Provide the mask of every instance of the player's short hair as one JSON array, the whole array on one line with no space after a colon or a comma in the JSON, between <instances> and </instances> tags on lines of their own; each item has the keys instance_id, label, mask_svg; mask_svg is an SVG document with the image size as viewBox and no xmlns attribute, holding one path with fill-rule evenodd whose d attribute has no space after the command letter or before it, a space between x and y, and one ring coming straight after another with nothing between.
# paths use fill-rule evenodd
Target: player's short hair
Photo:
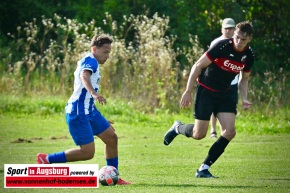
<instances>
[{"instance_id":1,"label":"player's short hair","mask_svg":"<svg viewBox=\"0 0 290 193\"><path fill-rule=\"evenodd\" d=\"M254 31L252 23L249 21L244 21L239 23L238 23L235 28L235 30L239 30L238 29L242 32L246 33L248 37L249 36L253 36L252 35Z\"/></svg>"},{"instance_id":2,"label":"player's short hair","mask_svg":"<svg viewBox=\"0 0 290 193\"><path fill-rule=\"evenodd\" d=\"M113 42L113 38L110 36L106 34L98 34L94 35L91 41L91 46L95 46L100 47L104 44L111 44Z\"/></svg>"}]
</instances>

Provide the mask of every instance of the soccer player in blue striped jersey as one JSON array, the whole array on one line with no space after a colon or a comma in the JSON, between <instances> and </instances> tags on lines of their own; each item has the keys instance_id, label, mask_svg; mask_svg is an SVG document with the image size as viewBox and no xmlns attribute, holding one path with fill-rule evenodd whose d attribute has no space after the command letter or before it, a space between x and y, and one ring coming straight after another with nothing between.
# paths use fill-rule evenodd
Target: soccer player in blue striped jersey
<instances>
[{"instance_id":1,"label":"soccer player in blue striped jersey","mask_svg":"<svg viewBox=\"0 0 290 193\"><path fill-rule=\"evenodd\" d=\"M106 105L106 99L98 93L100 80L101 78L99 65L104 64L109 57L111 50L111 46L113 39L109 36L105 34L97 35L92 38L91 45L91 52L78 61L76 69L74 73L74 90L66 106L66 121L71 135L75 143L79 147L60 152L48 154L41 153L37 154L37 163L41 164L60 163L79 161L88 160L94 158L95 150L94 136L98 136L105 144L105 156L107 165L113 166L118 169L118 138L113 127L112 127L110 122L99 112L95 105L95 101L102 105ZM132 184L120 178L117 184L121 185Z\"/></svg>"}]
</instances>

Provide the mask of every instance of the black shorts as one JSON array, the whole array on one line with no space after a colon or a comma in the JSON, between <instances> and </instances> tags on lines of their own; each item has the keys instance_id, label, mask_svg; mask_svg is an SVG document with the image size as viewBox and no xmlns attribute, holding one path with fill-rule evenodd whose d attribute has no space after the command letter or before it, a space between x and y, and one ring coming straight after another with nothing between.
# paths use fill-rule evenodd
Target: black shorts
<instances>
[{"instance_id":1,"label":"black shorts","mask_svg":"<svg viewBox=\"0 0 290 193\"><path fill-rule=\"evenodd\" d=\"M194 115L195 119L204 120L210 120L210 117L212 113L216 116L218 112L231 112L236 114L237 110L236 111L237 101L234 92L231 88L226 91L222 92L213 92L209 90L208 90L200 85L197 85L197 86L194 99L195 103L194 104Z\"/></svg>"}]
</instances>

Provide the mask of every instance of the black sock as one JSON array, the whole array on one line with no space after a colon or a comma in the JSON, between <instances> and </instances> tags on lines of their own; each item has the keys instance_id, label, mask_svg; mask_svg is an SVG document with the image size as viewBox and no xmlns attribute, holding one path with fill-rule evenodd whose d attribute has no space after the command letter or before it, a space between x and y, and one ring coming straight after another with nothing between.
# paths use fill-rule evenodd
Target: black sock
<instances>
[{"instance_id":1,"label":"black sock","mask_svg":"<svg viewBox=\"0 0 290 193\"><path fill-rule=\"evenodd\" d=\"M217 160L224 151L230 141L228 140L222 136L220 136L217 140L211 147L208 153L208 155L203 163L210 166Z\"/></svg>"},{"instance_id":2,"label":"black sock","mask_svg":"<svg viewBox=\"0 0 290 193\"><path fill-rule=\"evenodd\" d=\"M187 137L192 137L193 133L194 124L183 124L185 125L180 125L177 130L178 130L178 133L183 135Z\"/></svg>"}]
</instances>

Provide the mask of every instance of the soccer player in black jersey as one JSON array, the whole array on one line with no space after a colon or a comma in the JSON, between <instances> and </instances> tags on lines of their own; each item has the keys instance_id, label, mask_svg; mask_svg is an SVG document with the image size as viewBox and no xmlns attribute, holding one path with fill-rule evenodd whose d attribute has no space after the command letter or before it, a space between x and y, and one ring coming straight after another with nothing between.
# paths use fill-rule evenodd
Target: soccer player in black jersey
<instances>
[{"instance_id":1,"label":"soccer player in black jersey","mask_svg":"<svg viewBox=\"0 0 290 193\"><path fill-rule=\"evenodd\" d=\"M235 126L236 106L237 105L233 97L233 92L230 88L231 82L240 72L239 91L241 96L243 108L248 109L253 104L247 99L248 82L250 71L254 62L255 56L249 44L252 39L253 29L252 24L248 21L237 23L233 38L220 41L203 54L192 67L187 84L186 89L183 94L180 101L180 107L183 108L190 105L192 101L192 90L197 79L198 83L195 92L194 114L195 120L195 124L184 124L179 121L175 121L171 128L167 131L164 137L164 144L169 145L178 134L179 134L199 140L206 136L208 129L210 117L212 113L216 116L220 123L222 128L221 136L217 140L210 148L207 156L195 175L197 178L215 178L209 171L210 166L221 156L228 144L232 140L236 134Z\"/></svg>"}]
</instances>

